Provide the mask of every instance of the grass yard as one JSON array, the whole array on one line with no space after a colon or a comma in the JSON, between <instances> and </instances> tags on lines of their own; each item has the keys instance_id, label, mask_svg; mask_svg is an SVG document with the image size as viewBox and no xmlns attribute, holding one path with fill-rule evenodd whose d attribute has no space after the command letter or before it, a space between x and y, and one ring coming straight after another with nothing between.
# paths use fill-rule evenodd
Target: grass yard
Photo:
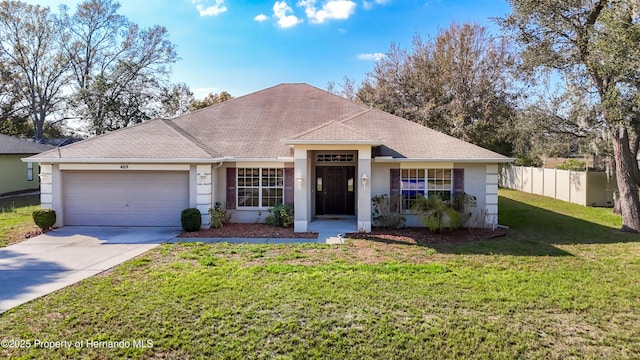
<instances>
[{"instance_id":1,"label":"grass yard","mask_svg":"<svg viewBox=\"0 0 640 360\"><path fill-rule=\"evenodd\" d=\"M27 232L34 229L34 224L32 218L32 212L40 207L40 195L27 195L23 196L16 196L0 199L0 248L22 240Z\"/></svg>"},{"instance_id":2,"label":"grass yard","mask_svg":"<svg viewBox=\"0 0 640 360\"><path fill-rule=\"evenodd\" d=\"M446 358L493 359L640 358L640 236L617 232L621 220L606 209L587 208L525 193L500 190L500 222L511 227L506 237L476 243L419 245L378 241L351 240L342 246L306 245L275 245L183 244L165 245L112 270L0 315L0 339L15 339L27 349L13 349L3 342L0 357L33 358L148 358L159 359L214 358L297 359L407 359ZM33 348L37 342L69 341L70 349Z\"/></svg>"}]
</instances>

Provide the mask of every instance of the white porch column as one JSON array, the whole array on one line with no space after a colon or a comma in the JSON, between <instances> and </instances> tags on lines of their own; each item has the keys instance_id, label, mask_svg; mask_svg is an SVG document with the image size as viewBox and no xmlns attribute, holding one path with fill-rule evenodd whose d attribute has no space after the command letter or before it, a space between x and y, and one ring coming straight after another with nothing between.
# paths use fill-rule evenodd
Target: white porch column
<instances>
[{"instance_id":1,"label":"white porch column","mask_svg":"<svg viewBox=\"0 0 640 360\"><path fill-rule=\"evenodd\" d=\"M40 164L40 187L41 207L47 209L53 209L53 165L49 164Z\"/></svg>"},{"instance_id":2,"label":"white porch column","mask_svg":"<svg viewBox=\"0 0 640 360\"><path fill-rule=\"evenodd\" d=\"M358 177L356 180L358 184L357 216L357 226L359 232L371 232L371 179L372 175L371 168L371 148L368 147L364 149L359 149L358 154ZM368 179L365 185L363 182L363 177Z\"/></svg>"},{"instance_id":3,"label":"white porch column","mask_svg":"<svg viewBox=\"0 0 640 360\"><path fill-rule=\"evenodd\" d=\"M309 212L310 203L308 194L310 193L310 185L312 180L308 171L307 158L307 149L301 149L296 147L294 151L294 179L295 183L294 194L294 232L307 232L310 219L310 210ZM302 183L300 184L298 179L302 178Z\"/></svg>"},{"instance_id":4,"label":"white porch column","mask_svg":"<svg viewBox=\"0 0 640 360\"><path fill-rule=\"evenodd\" d=\"M196 165L196 207L201 212L202 218L202 223L201 228L206 229L211 226L211 219L209 213L208 214L209 209L213 207L212 200L212 179L211 164L205 164L203 165Z\"/></svg>"}]
</instances>

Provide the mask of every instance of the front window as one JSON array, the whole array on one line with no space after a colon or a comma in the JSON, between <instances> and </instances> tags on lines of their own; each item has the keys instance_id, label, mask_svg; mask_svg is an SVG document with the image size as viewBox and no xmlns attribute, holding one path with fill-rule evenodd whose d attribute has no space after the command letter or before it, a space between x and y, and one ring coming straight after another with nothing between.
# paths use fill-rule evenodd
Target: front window
<instances>
[{"instance_id":1,"label":"front window","mask_svg":"<svg viewBox=\"0 0 640 360\"><path fill-rule=\"evenodd\" d=\"M414 202L419 196L423 196L425 193L425 169L402 169L401 174L401 185L402 209L409 210Z\"/></svg>"},{"instance_id":2,"label":"front window","mask_svg":"<svg viewBox=\"0 0 640 360\"><path fill-rule=\"evenodd\" d=\"M435 195L440 197L444 200L450 200L452 195L452 169L401 169L401 194L402 200L401 205L403 210L409 210L415 201L420 196L431 196Z\"/></svg>"},{"instance_id":3,"label":"front window","mask_svg":"<svg viewBox=\"0 0 640 360\"><path fill-rule=\"evenodd\" d=\"M431 196L436 195L446 201L451 200L452 184L452 173L451 169L428 169L427 174L427 178L428 190L427 197Z\"/></svg>"},{"instance_id":4,"label":"front window","mask_svg":"<svg viewBox=\"0 0 640 360\"><path fill-rule=\"evenodd\" d=\"M272 207L283 203L284 185L284 170L280 168L238 168L237 174L238 202L238 207Z\"/></svg>"}]
</instances>

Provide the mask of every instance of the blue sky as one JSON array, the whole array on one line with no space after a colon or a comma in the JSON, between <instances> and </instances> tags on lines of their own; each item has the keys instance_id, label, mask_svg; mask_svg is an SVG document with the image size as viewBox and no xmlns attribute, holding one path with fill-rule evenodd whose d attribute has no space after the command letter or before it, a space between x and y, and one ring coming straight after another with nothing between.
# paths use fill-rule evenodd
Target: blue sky
<instances>
[{"instance_id":1,"label":"blue sky","mask_svg":"<svg viewBox=\"0 0 640 360\"><path fill-rule=\"evenodd\" d=\"M358 82L372 69L375 59L385 53L393 41L408 48L415 33L421 34L424 38L436 36L438 29L446 28L452 22L476 22L497 32L497 28L488 17L502 16L510 11L505 0L352 0L295 0L273 1L218 0L122 0L120 13L142 26L161 25L166 27L181 59L173 67L172 82L186 82L199 99L210 92L228 91L236 97L283 82L304 82L324 89L329 81L341 82L344 75L353 78ZM66 4L73 10L79 1L63 0L30 0L26 2L53 7L56 12L59 4Z\"/></svg>"}]
</instances>

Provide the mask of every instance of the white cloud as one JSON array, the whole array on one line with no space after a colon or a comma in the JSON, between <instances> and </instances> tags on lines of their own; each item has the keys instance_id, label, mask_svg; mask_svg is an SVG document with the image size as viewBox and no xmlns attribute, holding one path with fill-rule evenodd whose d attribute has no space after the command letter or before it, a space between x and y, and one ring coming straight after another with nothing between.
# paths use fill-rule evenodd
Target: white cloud
<instances>
[{"instance_id":1,"label":"white cloud","mask_svg":"<svg viewBox=\"0 0 640 360\"><path fill-rule=\"evenodd\" d=\"M390 0L376 0L372 1L363 1L362 3L363 7L365 10L369 10L373 8L374 4L377 5L381 5L390 2Z\"/></svg>"},{"instance_id":2,"label":"white cloud","mask_svg":"<svg viewBox=\"0 0 640 360\"><path fill-rule=\"evenodd\" d=\"M227 8L224 4L224 0L215 0L215 5L207 6L203 5L204 0L192 0L192 3L196 4L196 8L198 11L201 17L206 16L216 16L227 11Z\"/></svg>"},{"instance_id":3,"label":"white cloud","mask_svg":"<svg viewBox=\"0 0 640 360\"><path fill-rule=\"evenodd\" d=\"M293 12L292 8L284 1L276 1L273 7L274 15L278 20L278 25L282 28L287 28L295 26L303 21L294 15L287 15L287 13Z\"/></svg>"},{"instance_id":4,"label":"white cloud","mask_svg":"<svg viewBox=\"0 0 640 360\"><path fill-rule=\"evenodd\" d=\"M361 60L373 61L377 61L382 60L385 56L385 54L381 53L362 53L364 54L359 54L358 53L357 58Z\"/></svg>"},{"instance_id":5,"label":"white cloud","mask_svg":"<svg viewBox=\"0 0 640 360\"><path fill-rule=\"evenodd\" d=\"M256 16L255 15L254 20L259 22L263 22L269 19L269 17L263 14L260 14Z\"/></svg>"},{"instance_id":6,"label":"white cloud","mask_svg":"<svg viewBox=\"0 0 640 360\"><path fill-rule=\"evenodd\" d=\"M302 0L298 2L298 6L305 8L305 13L312 23L316 23L318 24L323 23L328 20L338 19L341 20L347 19L355 13L356 4L354 1L346 0L330 0L325 2L320 10L316 9L315 4L316 0Z\"/></svg>"}]
</instances>

